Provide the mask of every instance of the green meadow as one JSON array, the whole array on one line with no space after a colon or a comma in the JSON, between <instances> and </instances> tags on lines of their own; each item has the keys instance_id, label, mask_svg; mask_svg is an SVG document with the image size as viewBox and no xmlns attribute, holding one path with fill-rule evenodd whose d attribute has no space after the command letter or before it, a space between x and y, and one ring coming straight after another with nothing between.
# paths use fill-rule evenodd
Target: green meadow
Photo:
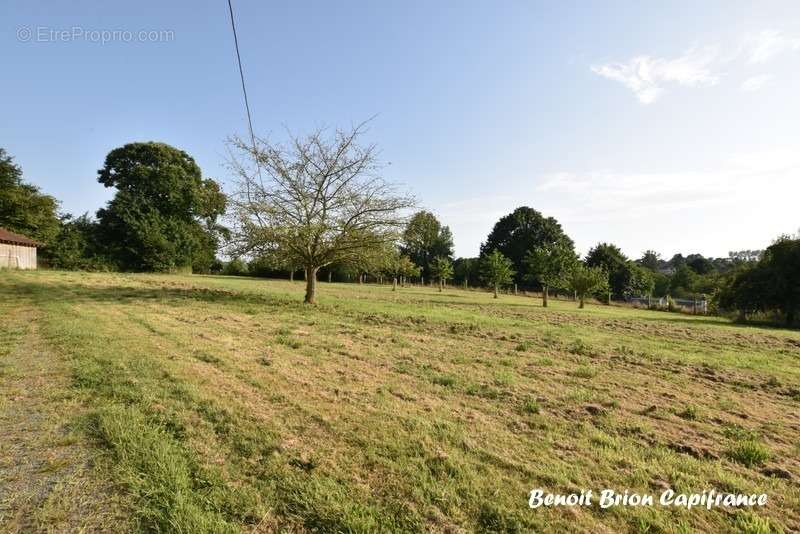
<instances>
[{"instance_id":1,"label":"green meadow","mask_svg":"<svg viewBox=\"0 0 800 534\"><path fill-rule=\"evenodd\" d=\"M787 532L800 530L800 331L734 325L725 319L589 304L580 311L575 302L551 299L548 309L536 298L465 290L319 282L318 306L302 305L304 283L234 277L3 271L0 280L0 531L345 532ZM769 494L767 506L755 509L655 507L528 508L528 494L534 487L560 493L607 489L645 493L715 491Z\"/></svg>"}]
</instances>

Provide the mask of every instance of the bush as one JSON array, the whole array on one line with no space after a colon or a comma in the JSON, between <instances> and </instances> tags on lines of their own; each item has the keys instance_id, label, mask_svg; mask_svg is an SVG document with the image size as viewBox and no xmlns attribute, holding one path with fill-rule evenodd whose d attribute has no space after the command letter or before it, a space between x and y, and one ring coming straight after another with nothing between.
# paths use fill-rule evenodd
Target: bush
<instances>
[{"instance_id":1,"label":"bush","mask_svg":"<svg viewBox=\"0 0 800 534\"><path fill-rule=\"evenodd\" d=\"M222 274L232 276L239 276L246 275L248 271L247 266L240 258L235 258L225 264Z\"/></svg>"}]
</instances>

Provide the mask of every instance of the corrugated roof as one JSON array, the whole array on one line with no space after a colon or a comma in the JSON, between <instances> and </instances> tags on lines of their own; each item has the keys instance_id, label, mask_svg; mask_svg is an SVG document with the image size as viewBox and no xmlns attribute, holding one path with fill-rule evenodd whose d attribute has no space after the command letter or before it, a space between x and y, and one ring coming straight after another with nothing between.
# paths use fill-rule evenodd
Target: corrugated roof
<instances>
[{"instance_id":1,"label":"corrugated roof","mask_svg":"<svg viewBox=\"0 0 800 534\"><path fill-rule=\"evenodd\" d=\"M39 243L25 236L9 231L4 228L0 227L0 242L13 244L25 246L30 246L35 247L40 245Z\"/></svg>"}]
</instances>

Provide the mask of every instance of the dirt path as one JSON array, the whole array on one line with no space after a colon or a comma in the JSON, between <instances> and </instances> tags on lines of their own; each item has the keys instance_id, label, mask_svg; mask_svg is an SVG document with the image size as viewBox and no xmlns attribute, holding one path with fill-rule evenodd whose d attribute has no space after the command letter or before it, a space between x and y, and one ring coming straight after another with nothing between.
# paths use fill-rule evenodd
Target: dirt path
<instances>
[{"instance_id":1,"label":"dirt path","mask_svg":"<svg viewBox=\"0 0 800 534\"><path fill-rule=\"evenodd\" d=\"M39 313L35 309L15 307L14 312L0 308L0 437L0 532L96 532L128 530L124 500L109 482L98 478L104 470L93 470L94 451L77 428L85 409L69 387L70 381L66 361L47 349L38 334Z\"/></svg>"}]
</instances>

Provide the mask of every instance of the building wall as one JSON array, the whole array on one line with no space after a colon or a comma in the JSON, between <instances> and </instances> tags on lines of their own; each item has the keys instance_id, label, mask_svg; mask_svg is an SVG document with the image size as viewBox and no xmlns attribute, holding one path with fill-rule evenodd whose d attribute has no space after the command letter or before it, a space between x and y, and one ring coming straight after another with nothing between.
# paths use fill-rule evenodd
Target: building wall
<instances>
[{"instance_id":1,"label":"building wall","mask_svg":"<svg viewBox=\"0 0 800 534\"><path fill-rule=\"evenodd\" d=\"M0 268L37 269L37 251L36 247L22 246L4 243L0 243Z\"/></svg>"}]
</instances>

